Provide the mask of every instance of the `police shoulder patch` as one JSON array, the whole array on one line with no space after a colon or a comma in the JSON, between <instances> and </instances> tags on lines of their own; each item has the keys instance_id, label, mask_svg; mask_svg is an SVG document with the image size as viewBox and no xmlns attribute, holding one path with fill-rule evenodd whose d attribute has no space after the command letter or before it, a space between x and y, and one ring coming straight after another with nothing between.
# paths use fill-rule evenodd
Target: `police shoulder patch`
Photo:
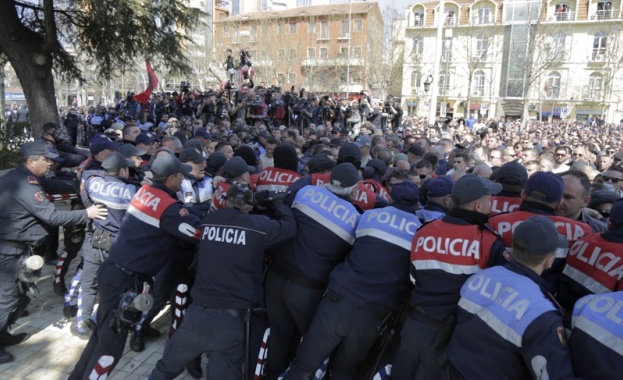
<instances>
[{"instance_id":1,"label":"police shoulder patch","mask_svg":"<svg viewBox=\"0 0 623 380\"><path fill-rule=\"evenodd\" d=\"M34 196L40 202L44 202L46 198L46 196L44 192L42 191L38 191L40 192L36 192Z\"/></svg>"},{"instance_id":2,"label":"police shoulder patch","mask_svg":"<svg viewBox=\"0 0 623 380\"><path fill-rule=\"evenodd\" d=\"M560 342L563 348L567 348L566 330L565 329L563 326L559 326L558 328L557 326L557 334Z\"/></svg>"},{"instance_id":3,"label":"police shoulder patch","mask_svg":"<svg viewBox=\"0 0 623 380\"><path fill-rule=\"evenodd\" d=\"M185 208L181 208L179 212L180 216L184 217L189 215L189 211Z\"/></svg>"},{"instance_id":4,"label":"police shoulder patch","mask_svg":"<svg viewBox=\"0 0 623 380\"><path fill-rule=\"evenodd\" d=\"M36 185L40 184L36 177L32 176L27 176L27 180L29 184Z\"/></svg>"}]
</instances>

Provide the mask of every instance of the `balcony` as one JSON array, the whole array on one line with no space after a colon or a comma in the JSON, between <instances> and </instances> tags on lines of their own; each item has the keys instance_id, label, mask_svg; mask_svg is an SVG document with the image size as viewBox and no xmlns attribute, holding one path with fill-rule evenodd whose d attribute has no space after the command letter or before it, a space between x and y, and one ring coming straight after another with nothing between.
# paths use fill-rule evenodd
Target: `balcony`
<instances>
[{"instance_id":1,"label":"balcony","mask_svg":"<svg viewBox=\"0 0 623 380\"><path fill-rule=\"evenodd\" d=\"M444 25L447 26L455 26L457 22L457 20L456 16L452 15L447 15L449 16L446 16Z\"/></svg>"},{"instance_id":2,"label":"balcony","mask_svg":"<svg viewBox=\"0 0 623 380\"><path fill-rule=\"evenodd\" d=\"M599 10L590 16L591 20L600 20L619 19L620 17L620 11L618 10Z\"/></svg>"},{"instance_id":3,"label":"balcony","mask_svg":"<svg viewBox=\"0 0 623 380\"><path fill-rule=\"evenodd\" d=\"M474 25L482 25L489 24L493 23L493 16L490 14L487 14L483 15L474 15L471 19L471 23Z\"/></svg>"},{"instance_id":4,"label":"balcony","mask_svg":"<svg viewBox=\"0 0 623 380\"><path fill-rule=\"evenodd\" d=\"M416 15L416 17L414 19L413 27L420 27L424 26L424 18L422 17L418 17L418 15Z\"/></svg>"},{"instance_id":5,"label":"balcony","mask_svg":"<svg viewBox=\"0 0 623 380\"><path fill-rule=\"evenodd\" d=\"M321 32L318 36L317 40L329 40L330 36L328 31L324 31L326 32Z\"/></svg>"},{"instance_id":6,"label":"balcony","mask_svg":"<svg viewBox=\"0 0 623 380\"><path fill-rule=\"evenodd\" d=\"M593 62L604 62L606 58L606 53L605 49L598 48L594 48L593 47L590 61Z\"/></svg>"},{"instance_id":7,"label":"balcony","mask_svg":"<svg viewBox=\"0 0 623 380\"><path fill-rule=\"evenodd\" d=\"M557 11L555 12L554 13L554 20L558 22L570 21L574 21L575 19L575 12L571 11Z\"/></svg>"}]
</instances>

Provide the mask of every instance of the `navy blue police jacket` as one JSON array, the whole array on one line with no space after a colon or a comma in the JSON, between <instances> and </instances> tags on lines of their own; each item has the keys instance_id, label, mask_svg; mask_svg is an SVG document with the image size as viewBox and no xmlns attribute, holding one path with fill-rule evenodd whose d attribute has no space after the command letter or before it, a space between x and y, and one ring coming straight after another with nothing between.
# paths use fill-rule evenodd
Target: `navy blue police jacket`
<instances>
[{"instance_id":1,"label":"navy blue police jacket","mask_svg":"<svg viewBox=\"0 0 623 380\"><path fill-rule=\"evenodd\" d=\"M298 235L286 245L271 253L272 260L271 267L278 273L286 272L293 275L304 278L306 283L315 288L325 288L329 278L329 274L337 264L341 262L352 247L355 240L355 230L359 221L360 214L350 201L339 197L323 187L307 185L297 192L292 207L298 228Z\"/></svg>"},{"instance_id":2,"label":"navy blue police jacket","mask_svg":"<svg viewBox=\"0 0 623 380\"><path fill-rule=\"evenodd\" d=\"M263 269L264 251L282 244L295 236L297 229L292 210L284 204L278 204L275 208L275 220L262 215L251 215L232 208L219 209L207 215L201 223L201 241L199 247L197 274L191 293L194 304L209 308L244 309L255 307L263 303L263 294L261 280Z\"/></svg>"},{"instance_id":3,"label":"navy blue police jacket","mask_svg":"<svg viewBox=\"0 0 623 380\"><path fill-rule=\"evenodd\" d=\"M344 262L338 265L331 273L329 287L336 292L360 306L377 313L385 313L398 309L402 300L412 286L409 277L409 268L411 244L414 235L421 224L414 212L392 206L379 209L368 210L362 215L356 230L356 238L354 246Z\"/></svg>"},{"instance_id":4,"label":"navy blue police jacket","mask_svg":"<svg viewBox=\"0 0 623 380\"><path fill-rule=\"evenodd\" d=\"M55 226L69 226L88 223L87 210L65 211L60 211L49 201L43 188L40 183L40 179L24 166L20 165L0 178L0 215L3 221L0 225L0 240L24 243L36 246L40 245L48 233L46 229L48 225ZM20 255L24 253L24 249L11 246L0 243L0 253L10 255Z\"/></svg>"},{"instance_id":5,"label":"navy blue police jacket","mask_svg":"<svg viewBox=\"0 0 623 380\"><path fill-rule=\"evenodd\" d=\"M571 361L571 356L567 346L562 318L563 314L545 288L546 282L534 271L517 262L511 262L505 265L487 269L470 277L462 288L457 323L446 351L448 358L454 367L467 379L574 379Z\"/></svg>"},{"instance_id":6,"label":"navy blue police jacket","mask_svg":"<svg viewBox=\"0 0 623 380\"><path fill-rule=\"evenodd\" d=\"M108 209L108 214L105 220L94 219L91 224L95 227L116 235L120 228L123 219L130 205L132 199L138 190L135 185L118 176L98 175L90 175L84 183L84 192L89 198L88 202L102 204Z\"/></svg>"},{"instance_id":7,"label":"navy blue police jacket","mask_svg":"<svg viewBox=\"0 0 623 380\"><path fill-rule=\"evenodd\" d=\"M569 342L574 370L579 377L590 380L613 379L619 378L623 372L623 291L607 293L596 295L590 295L582 298L577 302L573 311L572 324L572 334Z\"/></svg>"},{"instance_id":8,"label":"navy blue police jacket","mask_svg":"<svg viewBox=\"0 0 623 380\"><path fill-rule=\"evenodd\" d=\"M175 193L163 184L155 183L151 185L143 185L137 192L131 201L118 234L110 249L109 260L118 266L132 271L152 277L166 264L170 255L174 253L179 242L184 241L196 245L201 237L200 228L201 221L189 212L177 198Z\"/></svg>"},{"instance_id":9,"label":"navy blue police jacket","mask_svg":"<svg viewBox=\"0 0 623 380\"><path fill-rule=\"evenodd\" d=\"M435 320L442 321L450 315L456 312L456 305L460 297L460 289L469 276L480 271L485 268L501 264L506 262L504 255L505 247L498 235L487 227L473 224L459 216L455 210L451 210L442 218L423 225L416 234L412 244L411 259L412 263L411 272L415 281L415 286L412 292L410 304L411 308L417 307ZM468 211L462 211L466 218L473 214Z\"/></svg>"}]
</instances>

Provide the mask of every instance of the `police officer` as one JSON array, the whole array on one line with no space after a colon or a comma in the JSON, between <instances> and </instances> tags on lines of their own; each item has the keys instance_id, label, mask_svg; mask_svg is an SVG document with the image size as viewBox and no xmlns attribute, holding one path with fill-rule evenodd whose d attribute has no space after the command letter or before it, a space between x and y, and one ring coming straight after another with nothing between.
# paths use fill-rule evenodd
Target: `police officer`
<instances>
[{"instance_id":1,"label":"police officer","mask_svg":"<svg viewBox=\"0 0 623 380\"><path fill-rule=\"evenodd\" d=\"M298 159L295 147L287 142L276 147L275 146L273 155L274 159L274 166L265 168L260 172L256 187L257 191L267 190L278 191L284 191L293 183L302 177L297 173Z\"/></svg>"},{"instance_id":2,"label":"police officer","mask_svg":"<svg viewBox=\"0 0 623 380\"><path fill-rule=\"evenodd\" d=\"M558 297L562 306L570 312L579 298L589 294L597 294L615 291L623 290L623 200L618 200L613 204L608 221L608 232L590 234L579 239L570 247L563 273L560 278Z\"/></svg>"},{"instance_id":3,"label":"police officer","mask_svg":"<svg viewBox=\"0 0 623 380\"><path fill-rule=\"evenodd\" d=\"M203 220L196 281L191 291L193 302L188 309L183 323L166 345L162 359L158 361L151 375L151 380L172 379L179 375L189 361L204 352L208 353L208 364L206 379L223 380L241 380L244 354L244 343L243 316L254 307L262 303L261 278L265 249L277 246L290 239L296 234L296 223L292 211L287 205L280 203L274 206L275 221L265 216L248 214L253 204L253 191L245 184L231 184L226 193L225 208L209 214Z\"/></svg>"},{"instance_id":4,"label":"police officer","mask_svg":"<svg viewBox=\"0 0 623 380\"><path fill-rule=\"evenodd\" d=\"M416 214L423 224L437 219L441 219L449 210L451 203L451 195L454 182L449 176L439 176L439 177L428 180L423 183L421 187L420 196L422 202L425 206L416 211Z\"/></svg>"},{"instance_id":5,"label":"police officer","mask_svg":"<svg viewBox=\"0 0 623 380\"><path fill-rule=\"evenodd\" d=\"M411 256L412 265L411 270L416 283L411 295L409 317L403 327L401 335L402 340L392 368L392 377L397 380L428 379L439 378L441 370L440 357L455 321L456 305L460 296L460 288L469 276L483 269L503 262L504 245L496 233L486 224L491 206L491 196L502 191L502 186L472 174L466 174L455 182L452 192L453 207L444 217L424 225L418 231L413 240Z\"/></svg>"},{"instance_id":6,"label":"police officer","mask_svg":"<svg viewBox=\"0 0 623 380\"><path fill-rule=\"evenodd\" d=\"M70 138L64 133L59 125L55 123L47 122L43 126L42 136L36 140L44 143L50 148L55 148L62 160L62 166L72 168L77 167L89 156L85 150L78 149L71 145Z\"/></svg>"},{"instance_id":7,"label":"police officer","mask_svg":"<svg viewBox=\"0 0 623 380\"><path fill-rule=\"evenodd\" d=\"M522 195L522 202L517 210L513 212L499 215L490 218L489 223L501 236L507 248L511 248L514 229L522 222L535 215L545 215L554 221L559 233L563 234L571 243L592 232L587 224L564 217L555 215L562 201L564 186L562 178L555 174L547 172L538 172L530 176ZM544 272L543 276L547 278L550 283L549 292L555 293L559 277L564 265L564 259L567 253L567 249L560 249L557 254L557 259L552 267Z\"/></svg>"},{"instance_id":8,"label":"police officer","mask_svg":"<svg viewBox=\"0 0 623 380\"><path fill-rule=\"evenodd\" d=\"M134 161L124 158L122 154L115 152L102 161L103 175L93 175L86 179L84 187L91 203L104 205L109 212L105 220L93 220L92 227L94 232L89 235L90 240L84 243L82 252L83 262L80 293L82 301L78 311L77 322L73 329L79 336L87 336L95 330L95 323L92 318L97 292L97 271L104 260L108 257L110 248L119 231L120 226L132 198L138 189L136 185L128 182L129 174L129 168L134 167Z\"/></svg>"},{"instance_id":9,"label":"police officer","mask_svg":"<svg viewBox=\"0 0 623 380\"><path fill-rule=\"evenodd\" d=\"M623 328L621 324L621 306L623 302L623 291L585 296L577 302L573 311L572 332L569 344L573 366L576 375L584 379L614 379L619 377L623 370L623 353L621 341L623 341Z\"/></svg>"},{"instance_id":10,"label":"police officer","mask_svg":"<svg viewBox=\"0 0 623 380\"><path fill-rule=\"evenodd\" d=\"M202 218L209 209L213 194L212 177L206 176L205 169L207 165L206 158L195 148L189 147L183 149L179 156L181 162L189 165L193 168L190 173L185 176L182 182L182 188L177 196L182 200L186 207L192 208L192 210L200 213L199 217Z\"/></svg>"},{"instance_id":11,"label":"police officer","mask_svg":"<svg viewBox=\"0 0 623 380\"><path fill-rule=\"evenodd\" d=\"M60 226L69 226L77 224L85 224L89 218L104 218L108 212L99 206L92 206L85 210L71 211L57 211L52 203L48 200L39 180L47 174L56 155L50 152L42 142L30 142L23 145L20 150L20 165L6 174L0 179L0 213L3 221L0 225L0 363L14 360L12 356L1 348L19 343L27 338L27 334L10 335L7 329L23 312L30 299L25 293L26 287L23 282L16 280L16 267L22 256L31 254L33 247L40 245L47 234L45 225Z\"/></svg>"},{"instance_id":12,"label":"police officer","mask_svg":"<svg viewBox=\"0 0 623 380\"><path fill-rule=\"evenodd\" d=\"M503 165L494 172L491 179L495 182L499 183L503 186L503 190L499 194L492 197L491 208L491 216L514 211L518 209L521 202L521 193L525 186L528 179L528 174L526 168L516 161L511 161Z\"/></svg>"},{"instance_id":13,"label":"police officer","mask_svg":"<svg viewBox=\"0 0 623 380\"><path fill-rule=\"evenodd\" d=\"M300 345L286 380L310 378L326 358L331 356L330 368L331 378L337 380L354 379L357 365L362 361L379 336L379 332L392 313L396 312L410 287L409 272L409 257L412 237L421 224L414 213L419 204L419 191L415 184L405 181L392 186L392 205L381 209L368 210L361 217L357 226L354 247L343 262L332 271L325 296L319 305L312 322Z\"/></svg>"},{"instance_id":14,"label":"police officer","mask_svg":"<svg viewBox=\"0 0 623 380\"><path fill-rule=\"evenodd\" d=\"M250 178L250 174L255 168L247 165L247 163L240 157L231 157L223 166L223 170L222 174L225 180L218 183L214 190L211 208L212 211L219 209L224 208L225 204L225 196L228 189L234 182L241 183L249 183Z\"/></svg>"},{"instance_id":15,"label":"police officer","mask_svg":"<svg viewBox=\"0 0 623 380\"><path fill-rule=\"evenodd\" d=\"M176 192L180 190L183 174L190 172L191 167L183 164L173 155L166 154L155 159L151 165L154 184L142 186L132 199L117 236L110 248L108 259L102 263L98 272L98 289L100 296L100 302L97 313L97 329L91 338L69 379L82 379L91 375L98 363L110 357L114 357L114 362L106 371L112 370L122 355L130 326L140 320L141 315L132 305L137 293L146 291L142 285L150 280L167 261L170 254L181 241L193 244L198 243L200 236L200 220L195 216L190 214L177 199Z\"/></svg>"},{"instance_id":16,"label":"police officer","mask_svg":"<svg viewBox=\"0 0 623 380\"><path fill-rule=\"evenodd\" d=\"M291 342L296 342L306 333L314 313L328 282L330 273L344 258L351 249L355 239L355 232L360 216L359 212L352 204L352 198L356 192L358 173L351 163L343 163L336 166L331 172L331 182L321 186L308 185L299 190L292 205L299 230L297 236L287 245L271 253L272 260L266 282L268 313L271 330L269 341L268 376L270 380L276 379L287 368L294 350L290 348Z\"/></svg>"},{"instance_id":17,"label":"police officer","mask_svg":"<svg viewBox=\"0 0 623 380\"><path fill-rule=\"evenodd\" d=\"M458 320L446 352L451 366L451 378L482 379L522 378L545 379L566 379L574 377L562 321L562 314L552 296L546 291L540 274L554 262L557 248L567 246L566 239L558 233L553 222L545 216L534 216L517 226L513 239L513 260L506 265L487 269L469 278L461 290ZM496 353L492 361L491 353Z\"/></svg>"}]
</instances>

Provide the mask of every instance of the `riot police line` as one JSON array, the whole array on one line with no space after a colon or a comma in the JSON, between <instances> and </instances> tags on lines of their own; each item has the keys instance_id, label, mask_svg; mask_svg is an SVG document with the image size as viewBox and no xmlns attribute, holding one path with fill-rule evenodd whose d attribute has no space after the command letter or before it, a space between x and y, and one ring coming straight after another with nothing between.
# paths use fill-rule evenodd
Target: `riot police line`
<instances>
[{"instance_id":1,"label":"riot police line","mask_svg":"<svg viewBox=\"0 0 623 380\"><path fill-rule=\"evenodd\" d=\"M589 226L554 215L564 193L563 179L552 174L520 175L522 190L517 213L500 214L490 221L492 197L503 191L504 180L499 171L492 182L470 174L450 182L441 176L417 186L405 178L389 187L390 204L375 187L365 185L362 176L371 169L361 166L361 144L342 144L335 163L318 154L307 162L309 175L302 177L295 171L297 157L292 146L280 143L275 162L276 175L263 175L242 154L223 161L221 152L213 153L220 167L206 173L211 157L191 143L177 154L161 147L141 169L130 157L148 153L136 147L128 157L118 151L122 144L103 134L92 137L88 156L77 172L78 187L66 188L67 194L80 193L83 206L105 205L108 212L104 219L95 219L86 229L82 250L83 264L65 295L65 316L75 318L75 334L91 338L70 379L111 372L121 355L129 333L132 350L143 351L147 340L161 334L149 324L170 299L173 310L181 310L162 357L151 378L173 378L184 370L201 375L201 354L208 353L208 378L237 378L255 373L254 358L262 351L260 362L266 361L268 378L311 378L321 367L334 378L371 378L390 375L394 378L472 378L485 369L495 372L496 363L478 366L463 358L470 349L470 332L509 351L499 361L531 377L555 370L570 376L582 368L572 361L565 327L576 326L587 345L591 343L591 312L604 314L616 322L617 292L601 300L583 299L574 313L579 326L570 321L572 306L582 295L617 290L620 282L592 285L580 269L565 264L562 243L571 242L573 255L616 278L613 263L616 249L611 249L609 266L598 254L589 259L574 252L598 238L616 245L623 225L621 202L615 202L608 231L596 238ZM547 338L548 350L529 352L537 363L526 366L516 348L504 346L536 335ZM451 197L451 207L430 208L444 211L434 221L421 219L427 198ZM481 324L506 318L508 312L518 320L529 315L520 329L508 322L504 331L513 331L514 340L505 339L508 334ZM553 301L540 301L538 310L527 309L537 297L569 293L564 324L563 311ZM517 239L524 246L514 258L515 231L527 221L525 234L550 231L540 239ZM185 297L193 299L180 309L175 306L179 285L187 285ZM606 325L600 330L601 336L617 336L621 327ZM95 315L93 305L98 286L106 297ZM252 190L267 181L282 192ZM262 348L265 326L271 326L266 347ZM519 290L528 278L531 292ZM213 195L202 202L202 188ZM544 328L559 321L552 332ZM192 335L203 339L189 344ZM605 353L618 350L605 346ZM490 296L478 298L471 293Z\"/></svg>"}]
</instances>

